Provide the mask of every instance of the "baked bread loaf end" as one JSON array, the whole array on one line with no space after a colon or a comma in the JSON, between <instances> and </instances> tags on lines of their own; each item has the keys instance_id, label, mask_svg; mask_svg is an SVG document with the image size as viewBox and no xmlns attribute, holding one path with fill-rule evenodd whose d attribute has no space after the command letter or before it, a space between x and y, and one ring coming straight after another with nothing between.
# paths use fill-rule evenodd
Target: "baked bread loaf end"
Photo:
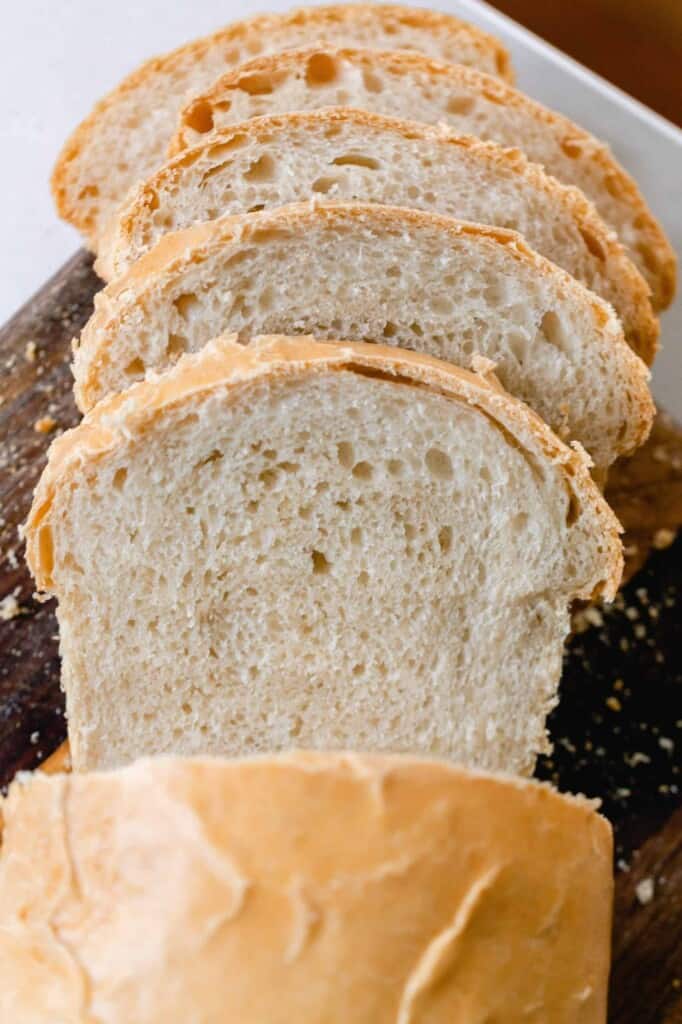
<instances>
[{"instance_id":1,"label":"baked bread loaf end","mask_svg":"<svg viewBox=\"0 0 682 1024\"><path fill-rule=\"evenodd\" d=\"M6 830L0 860L0 1018L25 1024L134 1024L319 1024L400 1024L502 1021L506 1024L605 1024L612 892L610 827L586 799L565 797L540 784L467 772L449 765L406 758L300 753L248 761L158 759L109 774L24 777L14 784L4 807Z\"/></svg>"}]
</instances>

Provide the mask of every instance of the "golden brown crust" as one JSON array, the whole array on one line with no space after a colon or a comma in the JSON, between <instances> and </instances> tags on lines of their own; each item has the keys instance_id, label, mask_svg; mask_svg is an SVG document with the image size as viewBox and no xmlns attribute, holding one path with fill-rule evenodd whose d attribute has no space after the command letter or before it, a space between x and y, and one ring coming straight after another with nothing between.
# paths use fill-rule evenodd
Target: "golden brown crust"
<instances>
[{"instance_id":1,"label":"golden brown crust","mask_svg":"<svg viewBox=\"0 0 682 1024\"><path fill-rule=\"evenodd\" d=\"M509 53L498 40L476 27L447 14L396 5L350 4L325 7L299 8L283 14L259 15L232 24L210 35L190 42L164 55L152 58L144 63L99 101L66 141L58 158L51 177L51 188L59 216L72 224L84 235L93 249L97 247L98 223L87 193L73 196L69 187L69 165L77 160L92 134L97 132L102 115L117 104L121 97L135 90L157 75L171 73L176 66L202 60L213 47L229 47L231 43L251 38L267 38L275 33L285 32L288 26L309 26L311 32L337 29L351 21L388 23L394 22L428 31L441 37L452 37L453 41L460 35L466 38L467 44L493 60L498 74L507 80L514 81ZM89 189L97 189L97 182L92 182Z\"/></svg>"},{"instance_id":2,"label":"golden brown crust","mask_svg":"<svg viewBox=\"0 0 682 1024\"><path fill-rule=\"evenodd\" d=\"M561 136L561 145L570 149L574 157L596 165L606 177L605 186L614 197L619 195L632 212L632 221L648 254L650 269L656 284L655 308L665 309L674 297L676 285L676 255L662 227L653 215L634 180L614 158L609 148L575 123L530 98L507 83L474 68L444 63L419 53L402 51L370 51L352 47L325 47L324 51L368 70L380 65L387 73L399 75L411 72L446 81L454 87L463 86L502 106L518 109L538 123L548 125L555 134ZM321 48L311 47L257 58L225 73L206 91L192 100L181 113L178 130L169 147L168 153L171 157L195 142L193 111L200 105L207 123L211 122L211 107L225 100L225 94L237 87L240 79L259 73L278 73L297 68Z\"/></svg>"},{"instance_id":3,"label":"golden brown crust","mask_svg":"<svg viewBox=\"0 0 682 1024\"><path fill-rule=\"evenodd\" d=\"M13 785L6 803L7 835L0 861L0 1017L25 1023L105 1021L109 1024L186 1024L187 1020L223 1021L226 1005L239 1024L346 1023L351 1004L353 1024L410 1024L494 1019L521 1024L532 1005L536 1019L556 1024L604 1024L613 887L611 829L589 800L565 797L543 784L464 770L445 763L409 758L299 752L275 757L233 761L166 758L139 762L119 772L49 777L38 774Z\"/></svg>"},{"instance_id":4,"label":"golden brown crust","mask_svg":"<svg viewBox=\"0 0 682 1024\"><path fill-rule=\"evenodd\" d=\"M535 448L542 456L561 467L569 492L575 496L579 508L590 509L595 531L601 534L603 574L596 586L574 596L588 598L598 594L612 600L621 578L623 559L619 536L620 526L590 477L589 462L583 451L564 446L540 418L519 401L480 376L422 354L370 344L322 343L306 337L258 339L252 346L238 345L234 337L214 340L199 353L183 357L172 370L132 386L126 392L101 401L76 428L60 436L50 447L48 463L37 487L26 527L27 560L40 591L52 590L53 546L49 515L57 488L67 485L71 473L86 460L98 460L114 450L134 432L179 403L196 400L219 388L235 388L265 376L276 377L344 370L362 374L377 373L418 386L428 387L453 399L476 406L522 444Z\"/></svg>"}]
</instances>

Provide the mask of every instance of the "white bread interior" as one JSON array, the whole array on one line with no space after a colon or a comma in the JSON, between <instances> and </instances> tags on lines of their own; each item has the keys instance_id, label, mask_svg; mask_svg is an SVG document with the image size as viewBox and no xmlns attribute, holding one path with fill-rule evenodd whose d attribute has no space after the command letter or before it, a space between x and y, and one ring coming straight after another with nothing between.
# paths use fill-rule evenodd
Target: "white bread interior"
<instances>
[{"instance_id":1,"label":"white bread interior","mask_svg":"<svg viewBox=\"0 0 682 1024\"><path fill-rule=\"evenodd\" d=\"M468 368L481 356L495 362L495 372L507 390L530 404L563 439L580 441L601 469L644 442L654 414L645 365L628 347L613 311L570 277L530 251L518 235L419 212L372 205L309 205L305 204L209 223L166 238L96 298L96 311L83 332L74 363L77 403L85 411L107 394L121 390L150 370L164 370L185 351L196 351L221 332L237 332L245 339L266 332L380 342L423 351Z\"/></svg>"},{"instance_id":2,"label":"white bread interior","mask_svg":"<svg viewBox=\"0 0 682 1024\"><path fill-rule=\"evenodd\" d=\"M545 719L555 700L573 599L614 596L623 565L618 523L591 480L584 455L562 445L532 412L493 383L426 356L374 345L324 344L301 338L265 341L247 348L225 338L180 361L175 368L97 406L76 429L55 440L27 524L27 556L40 590L56 594L72 757L76 770L117 766L140 755L164 752L242 754L301 746L435 754L485 768L529 773L539 750L547 749Z\"/></svg>"},{"instance_id":3,"label":"white bread interior","mask_svg":"<svg viewBox=\"0 0 682 1024\"><path fill-rule=\"evenodd\" d=\"M370 52L351 48L322 49L314 47L258 58L221 76L204 92L193 98L181 113L178 131L168 151L172 154L205 138L212 131L256 116L337 106L358 107L389 116L446 125L456 132L518 148L563 183L577 186L592 200L606 223L615 230L654 292L656 307L667 307L675 291L676 265L675 253L632 178L616 161L608 147L565 117L547 109L507 84L474 68L441 63L419 53Z\"/></svg>"},{"instance_id":4,"label":"white bread interior","mask_svg":"<svg viewBox=\"0 0 682 1024\"><path fill-rule=\"evenodd\" d=\"M52 190L59 213L83 233L91 247L96 249L101 231L130 186L144 178L162 163L176 124L179 111L191 96L210 86L221 73L259 55L318 43L376 48L420 50L441 60L473 65L493 75L512 78L509 55L500 42L479 29L450 15L397 5L345 4L295 9L287 12L248 18L142 64L101 100L65 143L52 175Z\"/></svg>"}]
</instances>

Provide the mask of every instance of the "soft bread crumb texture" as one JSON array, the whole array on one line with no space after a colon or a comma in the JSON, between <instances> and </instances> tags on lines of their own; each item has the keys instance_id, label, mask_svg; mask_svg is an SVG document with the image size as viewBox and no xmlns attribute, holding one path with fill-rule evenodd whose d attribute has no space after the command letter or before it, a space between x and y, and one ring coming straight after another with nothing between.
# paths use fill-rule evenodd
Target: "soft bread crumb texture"
<instances>
[{"instance_id":1,"label":"soft bread crumb texture","mask_svg":"<svg viewBox=\"0 0 682 1024\"><path fill-rule=\"evenodd\" d=\"M205 138L213 131L257 116L330 107L357 107L385 115L445 125L460 133L522 149L529 158L563 183L577 186L593 201L605 221L615 230L654 292L656 307L666 308L675 292L676 258L662 228L650 212L634 181L614 158L608 147L566 118L545 108L509 85L473 68L445 64L418 53L369 52L350 48L310 49L259 58L218 78L204 93L194 97L181 113L179 128L168 151L171 155ZM596 237L592 243L597 251L605 245Z\"/></svg>"},{"instance_id":2,"label":"soft bread crumb texture","mask_svg":"<svg viewBox=\"0 0 682 1024\"><path fill-rule=\"evenodd\" d=\"M220 74L256 56L314 44L346 45L391 50L418 50L445 61L473 65L493 75L512 78L509 55L500 42L480 30L448 15L396 5L350 5L304 9L247 19L145 63L102 99L66 142L53 173L52 187L59 214L80 229L95 250L102 230L130 187L156 169L163 162L180 110L189 98L209 87Z\"/></svg>"},{"instance_id":3,"label":"soft bread crumb texture","mask_svg":"<svg viewBox=\"0 0 682 1024\"><path fill-rule=\"evenodd\" d=\"M444 364L377 346L326 346L303 340L253 350L220 341L165 375L105 404L59 445L38 491L29 526L29 558L58 596L61 648L74 766L79 769L119 765L145 752L241 754L300 746L416 752L447 756L485 768L529 772L538 751L546 749L545 718L554 703L572 598L614 589L621 562L617 526L578 455L565 449L525 407L481 380ZM247 366L253 375L224 384L206 371L212 366Z\"/></svg>"},{"instance_id":4,"label":"soft bread crumb texture","mask_svg":"<svg viewBox=\"0 0 682 1024\"><path fill-rule=\"evenodd\" d=\"M297 753L248 761L156 759L110 774L26 777L14 785L3 808L6 828L0 862L0 1012L25 1024L96 1019L104 1024L186 1024L187 1020L222 1021L229 1005L230 1017L245 1024L346 1023L350 1004L355 1024L446 1024L497 1019L507 1023L600 1024L605 1020L612 896L611 829L587 801L563 797L545 786L412 759Z\"/></svg>"},{"instance_id":5,"label":"soft bread crumb texture","mask_svg":"<svg viewBox=\"0 0 682 1024\"><path fill-rule=\"evenodd\" d=\"M330 108L264 117L213 132L163 165L151 178L132 191L100 247L96 270L108 281L120 275L165 234L229 214L239 214L299 201L359 201L414 208L519 231L534 249L590 286L596 271L593 235L609 235L582 192L563 186L525 158L522 153L451 132L444 127L386 117L363 110Z\"/></svg>"},{"instance_id":6,"label":"soft bread crumb texture","mask_svg":"<svg viewBox=\"0 0 682 1024\"><path fill-rule=\"evenodd\" d=\"M260 333L313 334L317 337L379 342L428 353L468 368L477 356L490 359L503 386L535 409L564 440L578 440L601 468L645 441L654 415L646 367L626 344L614 311L555 267L531 252L519 237L509 232L466 224L430 214L363 204L298 205L221 221L166 238L138 264L96 298L96 312L84 330L74 363L77 402L85 411L106 395L122 390L149 371L169 368L184 352L195 352L219 333L236 331L244 341ZM578 234L574 222L552 220L545 247L568 250Z\"/></svg>"}]
</instances>

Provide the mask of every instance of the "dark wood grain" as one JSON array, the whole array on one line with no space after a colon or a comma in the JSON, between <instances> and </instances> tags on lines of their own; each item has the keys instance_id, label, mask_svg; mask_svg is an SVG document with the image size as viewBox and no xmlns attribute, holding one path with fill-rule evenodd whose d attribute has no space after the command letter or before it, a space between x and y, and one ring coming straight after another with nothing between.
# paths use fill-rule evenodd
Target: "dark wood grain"
<instances>
[{"instance_id":1,"label":"dark wood grain","mask_svg":"<svg viewBox=\"0 0 682 1024\"><path fill-rule=\"evenodd\" d=\"M553 0L491 0L494 6L543 38L640 100L678 125L682 125L682 0Z\"/></svg>"},{"instance_id":2,"label":"dark wood grain","mask_svg":"<svg viewBox=\"0 0 682 1024\"><path fill-rule=\"evenodd\" d=\"M33 767L63 740L66 730L59 679L54 603L38 604L32 597L33 587L23 561L23 546L17 532L30 507L32 492L45 461L45 452L56 432L77 423L77 411L73 401L69 366L71 337L77 334L92 310L92 300L99 283L88 255L80 251L0 332L0 602L6 618L0 618L0 784L7 781L16 770ZM56 422L53 429L42 434L35 426L49 417ZM11 617L13 597L19 612Z\"/></svg>"},{"instance_id":3,"label":"dark wood grain","mask_svg":"<svg viewBox=\"0 0 682 1024\"><path fill-rule=\"evenodd\" d=\"M550 723L556 751L538 765L538 774L566 789L601 797L615 829L618 860L610 1022L614 1024L682 1024L682 811L677 810L682 738L682 602L678 590L682 575L682 537L644 562L653 537L682 523L682 432L668 420L660 418L650 444L630 463L612 472L609 495L629 529L630 569L639 571L622 592L615 606L573 637L567 652L561 688L562 700ZM35 602L16 528L24 519L52 437L78 420L71 393L70 342L89 315L98 282L89 256L80 252L0 333L0 502L0 600L8 618L0 620L0 784L7 782L17 770L35 767L63 741L65 733L53 604ZM641 904L636 885L652 878L655 893L650 903ZM43 434L34 425L48 416L56 422L53 430Z\"/></svg>"}]
</instances>

